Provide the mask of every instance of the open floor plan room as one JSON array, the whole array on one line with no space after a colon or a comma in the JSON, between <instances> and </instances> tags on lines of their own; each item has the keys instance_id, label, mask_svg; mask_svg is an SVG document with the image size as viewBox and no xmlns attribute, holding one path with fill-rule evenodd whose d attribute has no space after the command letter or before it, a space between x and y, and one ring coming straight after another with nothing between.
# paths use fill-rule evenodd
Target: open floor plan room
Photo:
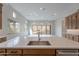
<instances>
[{"instance_id":1,"label":"open floor plan room","mask_svg":"<svg viewBox=\"0 0 79 59\"><path fill-rule=\"evenodd\" d=\"M79 54L79 3L0 3L0 56L78 56Z\"/></svg>"}]
</instances>

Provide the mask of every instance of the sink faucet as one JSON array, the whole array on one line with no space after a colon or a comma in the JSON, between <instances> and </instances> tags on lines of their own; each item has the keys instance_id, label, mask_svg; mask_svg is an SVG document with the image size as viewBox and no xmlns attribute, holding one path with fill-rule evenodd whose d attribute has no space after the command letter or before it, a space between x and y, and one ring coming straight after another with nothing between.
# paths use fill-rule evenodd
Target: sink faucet
<instances>
[{"instance_id":1,"label":"sink faucet","mask_svg":"<svg viewBox=\"0 0 79 59\"><path fill-rule=\"evenodd\" d=\"M38 40L40 41L41 40L40 37L40 32L38 32Z\"/></svg>"}]
</instances>

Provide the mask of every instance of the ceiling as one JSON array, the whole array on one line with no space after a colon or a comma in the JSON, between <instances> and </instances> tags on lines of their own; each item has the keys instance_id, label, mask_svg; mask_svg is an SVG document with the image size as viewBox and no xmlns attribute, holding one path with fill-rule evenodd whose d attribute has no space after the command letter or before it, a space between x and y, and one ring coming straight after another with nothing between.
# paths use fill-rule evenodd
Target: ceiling
<instances>
[{"instance_id":1,"label":"ceiling","mask_svg":"<svg viewBox=\"0 0 79 59\"><path fill-rule=\"evenodd\" d=\"M32 21L35 20L33 21L38 20L55 20L66 16L70 14L71 13L72 13L78 9L79 9L79 4L77 3L10 3L10 4L13 8L19 12L21 13L19 14L21 14L27 19L30 21Z\"/></svg>"}]
</instances>

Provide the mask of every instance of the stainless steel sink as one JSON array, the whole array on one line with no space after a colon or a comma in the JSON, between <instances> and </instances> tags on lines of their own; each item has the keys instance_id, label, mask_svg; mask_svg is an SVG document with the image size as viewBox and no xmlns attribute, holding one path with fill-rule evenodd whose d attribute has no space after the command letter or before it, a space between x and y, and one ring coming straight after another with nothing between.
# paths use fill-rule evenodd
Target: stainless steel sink
<instances>
[{"instance_id":1,"label":"stainless steel sink","mask_svg":"<svg viewBox=\"0 0 79 59\"><path fill-rule=\"evenodd\" d=\"M52 45L47 41L31 41L27 44L30 45Z\"/></svg>"}]
</instances>

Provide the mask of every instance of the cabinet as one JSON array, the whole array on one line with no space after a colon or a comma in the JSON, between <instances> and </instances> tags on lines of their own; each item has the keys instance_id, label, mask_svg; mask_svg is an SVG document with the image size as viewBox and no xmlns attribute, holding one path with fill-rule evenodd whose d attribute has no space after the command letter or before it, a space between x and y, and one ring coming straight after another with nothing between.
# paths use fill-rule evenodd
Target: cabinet
<instances>
[{"instance_id":1,"label":"cabinet","mask_svg":"<svg viewBox=\"0 0 79 59\"><path fill-rule=\"evenodd\" d=\"M79 35L69 34L65 34L65 38L78 42L79 42Z\"/></svg>"},{"instance_id":2,"label":"cabinet","mask_svg":"<svg viewBox=\"0 0 79 59\"><path fill-rule=\"evenodd\" d=\"M0 56L5 56L5 49L0 49Z\"/></svg>"},{"instance_id":3,"label":"cabinet","mask_svg":"<svg viewBox=\"0 0 79 59\"><path fill-rule=\"evenodd\" d=\"M72 23L72 26L70 25L72 28L70 29L78 29L77 24L77 14L76 13L72 15L72 21L71 19ZM78 21L78 23L79 23L79 22Z\"/></svg>"},{"instance_id":4,"label":"cabinet","mask_svg":"<svg viewBox=\"0 0 79 59\"><path fill-rule=\"evenodd\" d=\"M22 50L20 49L7 49L7 56L18 56L22 55Z\"/></svg>"},{"instance_id":5,"label":"cabinet","mask_svg":"<svg viewBox=\"0 0 79 59\"><path fill-rule=\"evenodd\" d=\"M79 14L78 10L75 14L74 12L73 14L66 17L65 18L65 25L66 29L79 29Z\"/></svg>"},{"instance_id":6,"label":"cabinet","mask_svg":"<svg viewBox=\"0 0 79 59\"><path fill-rule=\"evenodd\" d=\"M79 42L79 35L74 35L74 41Z\"/></svg>"},{"instance_id":7,"label":"cabinet","mask_svg":"<svg viewBox=\"0 0 79 59\"><path fill-rule=\"evenodd\" d=\"M69 25L68 27L69 23L69 20L67 16L65 19L65 28L68 29L69 29Z\"/></svg>"},{"instance_id":8,"label":"cabinet","mask_svg":"<svg viewBox=\"0 0 79 59\"><path fill-rule=\"evenodd\" d=\"M77 14L77 27L79 30L79 11Z\"/></svg>"},{"instance_id":9,"label":"cabinet","mask_svg":"<svg viewBox=\"0 0 79 59\"><path fill-rule=\"evenodd\" d=\"M65 27L64 25L65 31L64 29L65 33L64 31L65 37L66 38L79 42L79 35L72 34L68 34L67 31L69 29L73 30L74 28L74 30L77 29L78 31L79 27L79 11L78 11L66 17L65 18L65 22L64 20L65 24Z\"/></svg>"},{"instance_id":10,"label":"cabinet","mask_svg":"<svg viewBox=\"0 0 79 59\"><path fill-rule=\"evenodd\" d=\"M0 4L0 30L2 30L2 4Z\"/></svg>"},{"instance_id":11,"label":"cabinet","mask_svg":"<svg viewBox=\"0 0 79 59\"><path fill-rule=\"evenodd\" d=\"M28 48L30 49L24 48L3 48L1 49L0 47L0 56L55 56L56 54L56 50L54 49L49 49L41 48L43 49L37 48Z\"/></svg>"},{"instance_id":12,"label":"cabinet","mask_svg":"<svg viewBox=\"0 0 79 59\"><path fill-rule=\"evenodd\" d=\"M29 55L34 56L32 55L37 56L49 56L47 55L51 56L55 56L55 49L24 49L23 51L23 55Z\"/></svg>"},{"instance_id":13,"label":"cabinet","mask_svg":"<svg viewBox=\"0 0 79 59\"><path fill-rule=\"evenodd\" d=\"M58 49L60 50L56 50L56 55L59 56L78 56L79 54L77 49Z\"/></svg>"}]
</instances>

